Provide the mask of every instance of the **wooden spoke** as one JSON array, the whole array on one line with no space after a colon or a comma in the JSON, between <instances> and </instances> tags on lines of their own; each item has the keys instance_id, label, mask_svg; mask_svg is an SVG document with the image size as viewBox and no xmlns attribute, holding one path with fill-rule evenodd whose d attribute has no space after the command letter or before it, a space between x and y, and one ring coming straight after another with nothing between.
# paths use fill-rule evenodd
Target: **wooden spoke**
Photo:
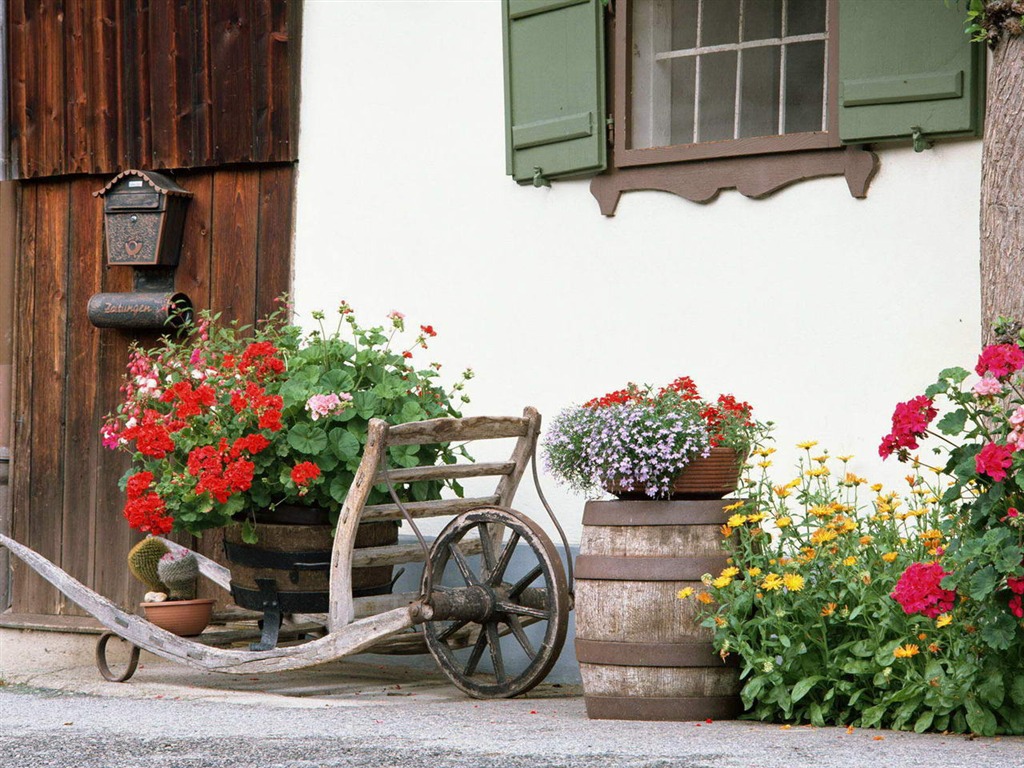
<instances>
[{"instance_id":1,"label":"wooden spoke","mask_svg":"<svg viewBox=\"0 0 1024 768\"><path fill-rule=\"evenodd\" d=\"M491 622L485 625L485 633L487 637L493 667L497 684L503 687L507 682L507 677L500 645L500 637L497 628L497 622Z\"/></svg>"},{"instance_id":2,"label":"wooden spoke","mask_svg":"<svg viewBox=\"0 0 1024 768\"><path fill-rule=\"evenodd\" d=\"M489 525L486 523L482 523L478 526L483 564L481 571L481 581L487 584L491 584L492 575L496 566L496 561L494 549L494 543L491 538Z\"/></svg>"},{"instance_id":3,"label":"wooden spoke","mask_svg":"<svg viewBox=\"0 0 1024 768\"><path fill-rule=\"evenodd\" d=\"M507 623L512 633L529 658L533 659L537 656L537 652L525 632L522 623L517 616L510 613L507 617Z\"/></svg>"},{"instance_id":4,"label":"wooden spoke","mask_svg":"<svg viewBox=\"0 0 1024 768\"><path fill-rule=\"evenodd\" d=\"M475 673L488 639L486 633L481 632L474 645L464 671L467 677L472 677Z\"/></svg>"},{"instance_id":5,"label":"wooden spoke","mask_svg":"<svg viewBox=\"0 0 1024 768\"><path fill-rule=\"evenodd\" d=\"M446 640L463 627L469 622L465 620L454 620L445 629L438 633L437 638L442 641Z\"/></svg>"},{"instance_id":6,"label":"wooden spoke","mask_svg":"<svg viewBox=\"0 0 1024 768\"><path fill-rule=\"evenodd\" d=\"M512 615L528 616L540 619L546 619L550 618L550 612L521 605L508 600L499 600L496 604L499 610Z\"/></svg>"},{"instance_id":7,"label":"wooden spoke","mask_svg":"<svg viewBox=\"0 0 1024 768\"><path fill-rule=\"evenodd\" d=\"M509 591L510 596L516 597L543 573L542 565L538 564L516 583Z\"/></svg>"},{"instance_id":8,"label":"wooden spoke","mask_svg":"<svg viewBox=\"0 0 1024 768\"><path fill-rule=\"evenodd\" d=\"M513 554L521 538L519 533L513 530L508 541L502 551L495 566L492 570L488 581L488 585L495 586L500 583L502 579Z\"/></svg>"},{"instance_id":9,"label":"wooden spoke","mask_svg":"<svg viewBox=\"0 0 1024 768\"><path fill-rule=\"evenodd\" d=\"M471 567L459 548L455 542L448 545L453 558L463 578L468 586L478 585L481 582L473 572Z\"/></svg>"}]
</instances>

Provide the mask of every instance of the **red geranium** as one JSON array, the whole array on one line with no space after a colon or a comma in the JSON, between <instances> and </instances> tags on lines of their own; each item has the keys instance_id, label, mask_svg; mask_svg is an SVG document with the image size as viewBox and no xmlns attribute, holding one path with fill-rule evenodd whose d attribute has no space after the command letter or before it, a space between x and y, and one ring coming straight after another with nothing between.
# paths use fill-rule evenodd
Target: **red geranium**
<instances>
[{"instance_id":1,"label":"red geranium","mask_svg":"<svg viewBox=\"0 0 1024 768\"><path fill-rule=\"evenodd\" d=\"M321 472L319 466L312 462L307 461L297 464L291 471L291 480L298 486L304 486L316 479L320 476Z\"/></svg>"}]
</instances>

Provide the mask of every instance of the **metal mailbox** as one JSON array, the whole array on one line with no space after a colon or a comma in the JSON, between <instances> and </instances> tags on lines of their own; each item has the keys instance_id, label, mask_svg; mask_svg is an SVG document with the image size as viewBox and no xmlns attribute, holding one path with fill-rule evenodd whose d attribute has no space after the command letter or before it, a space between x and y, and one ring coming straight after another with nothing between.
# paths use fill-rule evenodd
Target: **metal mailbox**
<instances>
[{"instance_id":1,"label":"metal mailbox","mask_svg":"<svg viewBox=\"0 0 1024 768\"><path fill-rule=\"evenodd\" d=\"M107 246L107 262L111 265L152 266L175 267L178 263L186 208L192 193L161 173L131 169L122 172L93 195L103 199Z\"/></svg>"}]
</instances>

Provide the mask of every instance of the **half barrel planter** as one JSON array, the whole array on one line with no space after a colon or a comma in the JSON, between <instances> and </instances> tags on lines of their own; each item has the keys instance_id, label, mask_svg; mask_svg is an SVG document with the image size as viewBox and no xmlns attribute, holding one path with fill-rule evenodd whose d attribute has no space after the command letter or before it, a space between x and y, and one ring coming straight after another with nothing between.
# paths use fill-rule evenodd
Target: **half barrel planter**
<instances>
[{"instance_id":1,"label":"half barrel planter","mask_svg":"<svg viewBox=\"0 0 1024 768\"><path fill-rule=\"evenodd\" d=\"M591 719L676 720L732 719L742 713L738 661L734 655L723 661L713 648L711 631L698 625L695 600L680 600L676 594L685 587L704 588L699 579L706 573L718 574L726 565L727 554L721 548L721 527L729 516L723 509L735 499L687 501L591 501L585 506L580 553L576 561L576 651L581 670L587 714Z\"/></svg>"}]
</instances>

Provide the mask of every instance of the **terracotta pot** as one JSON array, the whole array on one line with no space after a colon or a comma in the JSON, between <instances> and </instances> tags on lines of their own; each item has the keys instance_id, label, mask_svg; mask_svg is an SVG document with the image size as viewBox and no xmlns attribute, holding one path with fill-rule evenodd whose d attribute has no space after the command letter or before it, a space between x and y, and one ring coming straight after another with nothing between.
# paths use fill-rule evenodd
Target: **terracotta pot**
<instances>
[{"instance_id":1,"label":"terracotta pot","mask_svg":"<svg viewBox=\"0 0 1024 768\"><path fill-rule=\"evenodd\" d=\"M208 625L211 619L215 599L185 600L141 603L147 620L160 627L179 636L188 637L199 635Z\"/></svg>"},{"instance_id":2,"label":"terracotta pot","mask_svg":"<svg viewBox=\"0 0 1024 768\"><path fill-rule=\"evenodd\" d=\"M736 490L739 480L743 459L736 451L730 448L721 446L711 448L708 457L696 457L677 475L673 482L670 498L674 500L688 500L719 499ZM632 500L650 499L646 492L646 486L637 485L632 490L626 491L617 484L609 484L605 490L621 499Z\"/></svg>"}]
</instances>

